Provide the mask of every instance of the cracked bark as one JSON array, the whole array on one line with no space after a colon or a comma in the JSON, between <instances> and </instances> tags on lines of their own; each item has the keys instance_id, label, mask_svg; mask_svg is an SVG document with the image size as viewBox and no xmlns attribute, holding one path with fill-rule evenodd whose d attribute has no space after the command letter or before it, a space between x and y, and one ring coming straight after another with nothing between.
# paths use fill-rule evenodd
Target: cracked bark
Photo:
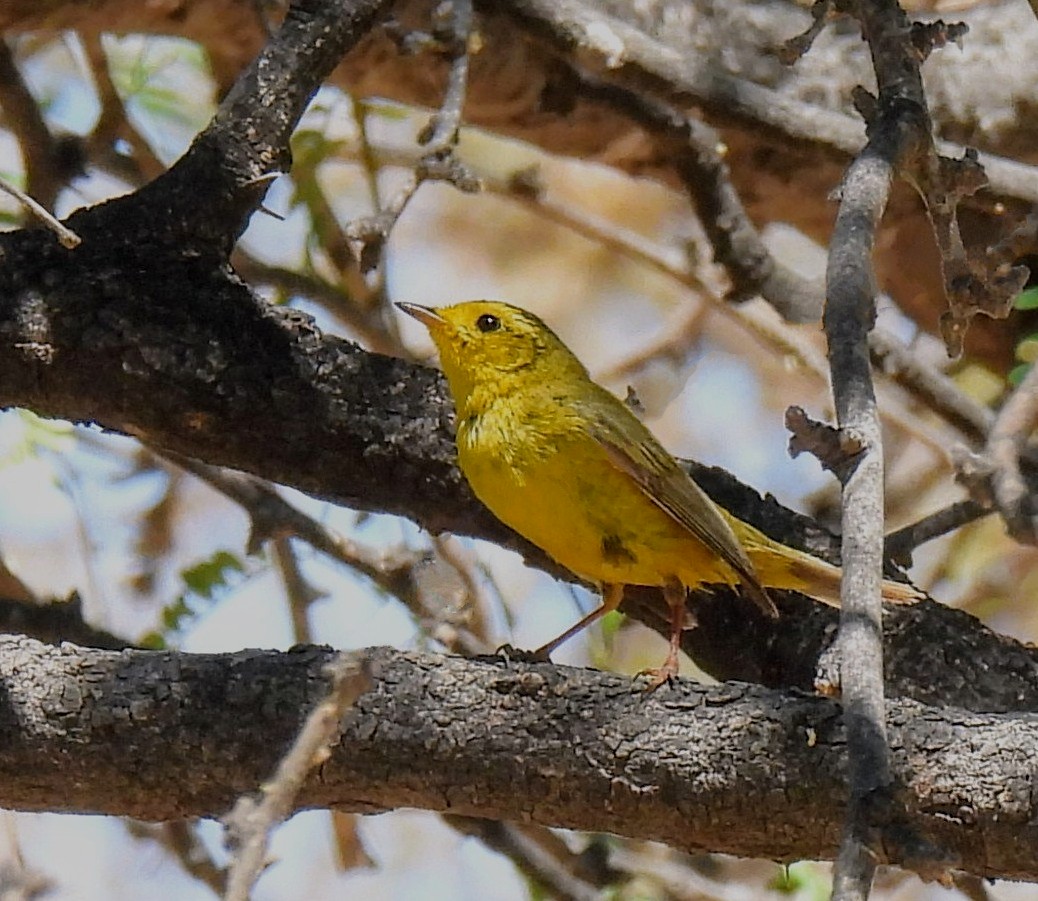
<instances>
[{"instance_id":1,"label":"cracked bark","mask_svg":"<svg viewBox=\"0 0 1038 901\"><path fill-rule=\"evenodd\" d=\"M298 804L367 812L409 806L460 814L595 830L664 841L676 847L787 860L831 855L838 841L845 770L845 742L839 706L828 699L734 684L706 687L687 682L648 696L622 676L549 665L505 664L498 659L471 660L377 649L371 652L373 686L346 715L343 739L303 788ZM320 670L335 653L322 647L212 655L133 651L119 653L40 645L28 638L0 637L0 806L119 813L150 820L220 814L241 793L262 782L328 685ZM932 833L960 856L963 868L985 876L1038 879L1038 814L1033 789L1033 716L940 710L904 700L891 702L890 727L894 774L914 825Z\"/></svg>"}]
</instances>

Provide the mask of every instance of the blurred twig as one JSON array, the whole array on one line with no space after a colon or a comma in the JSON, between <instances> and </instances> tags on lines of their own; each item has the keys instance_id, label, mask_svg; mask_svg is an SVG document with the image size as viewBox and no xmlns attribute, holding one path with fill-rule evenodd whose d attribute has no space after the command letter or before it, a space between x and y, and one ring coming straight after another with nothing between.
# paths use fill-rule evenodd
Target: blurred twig
<instances>
[{"instance_id":1,"label":"blurred twig","mask_svg":"<svg viewBox=\"0 0 1038 901\"><path fill-rule=\"evenodd\" d=\"M240 797L231 812L224 818L228 842L234 856L227 875L226 901L248 901L252 887L265 865L265 856L271 833L291 812L295 798L311 770L324 762L340 733L343 714L372 683L362 656L341 654L324 669L330 681L328 695L310 713L290 748L281 760L272 779L260 787L258 802L248 795Z\"/></svg>"},{"instance_id":2,"label":"blurred twig","mask_svg":"<svg viewBox=\"0 0 1038 901\"><path fill-rule=\"evenodd\" d=\"M996 504L1012 536L1019 541L1032 544L1038 543L1038 505L1021 472L1020 458L1038 423L1038 366L1032 366L999 412L991 429L984 455L991 469L991 489Z\"/></svg>"},{"instance_id":3,"label":"blurred twig","mask_svg":"<svg viewBox=\"0 0 1038 901\"><path fill-rule=\"evenodd\" d=\"M257 259L239 246L233 253L233 267L251 285L268 285L280 291L312 300L320 304L342 320L351 331L370 349L376 352L389 354L397 351L398 345L395 337L375 310L370 309L359 303L357 298L342 287L330 283L313 273L305 273L279 266L267 264ZM349 266L356 268L351 260Z\"/></svg>"},{"instance_id":4,"label":"blurred twig","mask_svg":"<svg viewBox=\"0 0 1038 901\"><path fill-rule=\"evenodd\" d=\"M167 169L146 140L133 125L127 113L125 105L111 77L108 56L103 47L101 34L85 29L79 35L101 109L93 130L87 140L91 156L101 160L112 170L132 183L149 182ZM118 139L124 140L132 149L132 157L117 153L115 145Z\"/></svg>"},{"instance_id":5,"label":"blurred twig","mask_svg":"<svg viewBox=\"0 0 1038 901\"><path fill-rule=\"evenodd\" d=\"M326 555L345 564L368 578L380 588L398 598L411 610L418 607L414 582L413 566L421 558L413 554L388 554L375 551L334 532L285 501L274 488L257 478L206 464L167 452L158 454L197 476L242 506L250 517L252 530L249 541L249 552L256 550L263 541L280 537L295 536Z\"/></svg>"},{"instance_id":6,"label":"blurred twig","mask_svg":"<svg viewBox=\"0 0 1038 901\"><path fill-rule=\"evenodd\" d=\"M209 887L215 895L221 896L226 888L227 871L214 861L197 830L201 820L193 819L158 823L147 823L131 820L127 820L127 827L131 835L137 838L145 838L161 845L175 857L187 873Z\"/></svg>"},{"instance_id":7,"label":"blurred twig","mask_svg":"<svg viewBox=\"0 0 1038 901\"><path fill-rule=\"evenodd\" d=\"M973 500L964 500L952 504L886 535L884 550L885 556L902 565L910 565L912 551L922 544L990 514L993 510Z\"/></svg>"},{"instance_id":8,"label":"blurred twig","mask_svg":"<svg viewBox=\"0 0 1038 901\"><path fill-rule=\"evenodd\" d=\"M297 554L292 546L291 539L286 536L277 536L271 542L275 562L285 588L293 629L293 636L296 643L307 644L314 642L309 623L309 609L312 603L324 596L307 581L302 572Z\"/></svg>"},{"instance_id":9,"label":"blurred twig","mask_svg":"<svg viewBox=\"0 0 1038 901\"><path fill-rule=\"evenodd\" d=\"M576 876L558 856L549 852L542 843L533 840L523 832L522 827L503 822L453 815L443 815L444 821L460 832L477 837L486 845L509 858L523 874L560 901L601 901L603 895L599 888Z\"/></svg>"},{"instance_id":10,"label":"blurred twig","mask_svg":"<svg viewBox=\"0 0 1038 901\"><path fill-rule=\"evenodd\" d=\"M81 243L81 238L74 232L59 221L40 204L31 197L0 177L0 190L13 198L57 235L59 241L66 249L73 249Z\"/></svg>"},{"instance_id":11,"label":"blurred twig","mask_svg":"<svg viewBox=\"0 0 1038 901\"><path fill-rule=\"evenodd\" d=\"M47 221L40 211L52 209L60 190L82 170L82 152L79 139L73 136L55 138L46 124L38 103L31 93L16 64L11 49L6 40L0 39L0 100L5 122L21 148L26 177L26 194L37 198L36 204L27 201L24 195L11 193L34 215ZM63 238L62 243L69 247L79 243L67 244Z\"/></svg>"},{"instance_id":12,"label":"blurred twig","mask_svg":"<svg viewBox=\"0 0 1038 901\"><path fill-rule=\"evenodd\" d=\"M936 368L921 361L919 356L884 329L873 329L869 336L869 347L874 361L880 365L882 372L922 400L926 405L956 427L967 437L975 441L984 439L994 419L992 412L968 396L947 376Z\"/></svg>"},{"instance_id":13,"label":"blurred twig","mask_svg":"<svg viewBox=\"0 0 1038 901\"><path fill-rule=\"evenodd\" d=\"M451 59L446 91L439 111L434 114L417 138L426 151L409 173L406 184L374 215L356 219L347 226L346 233L350 247L363 272L371 271L381 264L386 243L394 226L422 184L428 181L444 181L464 192L473 193L481 190L480 182L455 154L467 88L473 30L473 0L454 0L446 6L448 22L438 29L436 35Z\"/></svg>"},{"instance_id":14,"label":"blurred twig","mask_svg":"<svg viewBox=\"0 0 1038 901\"><path fill-rule=\"evenodd\" d=\"M799 276L772 256L749 218L731 181L721 148L723 144L718 133L704 123L685 115L675 108L617 84L597 81L573 72L578 84L575 90L586 99L605 104L625 114L645 129L667 155L695 205L700 219L711 240L717 261L724 266L732 281L732 300L739 301L759 294L787 320L793 322L814 322L819 318L824 297L821 285Z\"/></svg>"}]
</instances>

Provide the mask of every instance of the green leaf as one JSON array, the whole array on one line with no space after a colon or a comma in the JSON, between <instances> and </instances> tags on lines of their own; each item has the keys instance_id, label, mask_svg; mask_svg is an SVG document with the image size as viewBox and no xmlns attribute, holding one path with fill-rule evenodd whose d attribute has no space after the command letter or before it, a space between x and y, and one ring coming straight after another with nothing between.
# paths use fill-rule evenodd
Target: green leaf
<instances>
[{"instance_id":1,"label":"green leaf","mask_svg":"<svg viewBox=\"0 0 1038 901\"><path fill-rule=\"evenodd\" d=\"M137 644L144 649L155 650L166 650L168 646L166 639L159 631L152 631L147 633L138 640Z\"/></svg>"},{"instance_id":2,"label":"green leaf","mask_svg":"<svg viewBox=\"0 0 1038 901\"><path fill-rule=\"evenodd\" d=\"M216 589L229 586L229 574L244 572L244 567L241 561L228 551L218 551L212 557L189 568L181 571L181 578L190 592L206 599L211 599Z\"/></svg>"},{"instance_id":3,"label":"green leaf","mask_svg":"<svg viewBox=\"0 0 1038 901\"><path fill-rule=\"evenodd\" d=\"M1038 360L1038 335L1028 335L1018 342L1015 351L1015 355L1018 360L1025 363L1032 363Z\"/></svg>"},{"instance_id":4,"label":"green leaf","mask_svg":"<svg viewBox=\"0 0 1038 901\"><path fill-rule=\"evenodd\" d=\"M1014 303L1015 308L1019 310L1025 310L1038 309L1038 286L1033 286L1023 291L1016 299Z\"/></svg>"},{"instance_id":5,"label":"green leaf","mask_svg":"<svg viewBox=\"0 0 1038 901\"><path fill-rule=\"evenodd\" d=\"M783 866L773 880L769 883L768 888L785 895L798 895L802 901L824 901L829 897L830 891L829 879L811 862L802 861Z\"/></svg>"},{"instance_id":6,"label":"green leaf","mask_svg":"<svg viewBox=\"0 0 1038 901\"><path fill-rule=\"evenodd\" d=\"M1008 373L1007 378L1008 383L1015 387L1019 385L1031 367L1032 363L1021 363L1016 366Z\"/></svg>"},{"instance_id":7,"label":"green leaf","mask_svg":"<svg viewBox=\"0 0 1038 901\"><path fill-rule=\"evenodd\" d=\"M170 604L165 606L161 612L161 620L163 628L167 632L174 631L179 628L182 622L193 614L185 596L181 595Z\"/></svg>"}]
</instances>

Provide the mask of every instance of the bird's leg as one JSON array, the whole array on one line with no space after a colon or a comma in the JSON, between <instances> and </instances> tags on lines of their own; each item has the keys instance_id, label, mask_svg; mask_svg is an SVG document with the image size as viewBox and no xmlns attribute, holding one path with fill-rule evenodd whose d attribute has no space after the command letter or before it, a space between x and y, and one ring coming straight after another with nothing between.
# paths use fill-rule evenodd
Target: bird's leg
<instances>
[{"instance_id":1,"label":"bird's leg","mask_svg":"<svg viewBox=\"0 0 1038 901\"><path fill-rule=\"evenodd\" d=\"M653 691L664 683L668 683L679 675L679 661L678 656L681 649L682 632L693 623L689 623L686 603L687 589L679 580L671 578L663 585L663 593L670 609L671 618L670 623L669 648L666 659L661 667L643 670L639 675L650 676L650 681L645 691Z\"/></svg>"},{"instance_id":2,"label":"bird's leg","mask_svg":"<svg viewBox=\"0 0 1038 901\"><path fill-rule=\"evenodd\" d=\"M607 583L602 585L601 605L584 617L576 624L532 653L536 659L549 660L552 652L563 643L608 613L618 608L623 598L624 585L616 583Z\"/></svg>"}]
</instances>

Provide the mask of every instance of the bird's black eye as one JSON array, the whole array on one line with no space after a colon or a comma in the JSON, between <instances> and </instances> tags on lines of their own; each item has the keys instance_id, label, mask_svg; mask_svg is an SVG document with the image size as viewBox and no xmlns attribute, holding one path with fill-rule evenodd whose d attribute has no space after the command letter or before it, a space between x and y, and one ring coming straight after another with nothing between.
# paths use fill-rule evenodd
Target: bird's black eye
<instances>
[{"instance_id":1,"label":"bird's black eye","mask_svg":"<svg viewBox=\"0 0 1038 901\"><path fill-rule=\"evenodd\" d=\"M482 314L476 321L476 325L479 330L485 333L498 330L501 326L501 322L499 318L490 314Z\"/></svg>"}]
</instances>

